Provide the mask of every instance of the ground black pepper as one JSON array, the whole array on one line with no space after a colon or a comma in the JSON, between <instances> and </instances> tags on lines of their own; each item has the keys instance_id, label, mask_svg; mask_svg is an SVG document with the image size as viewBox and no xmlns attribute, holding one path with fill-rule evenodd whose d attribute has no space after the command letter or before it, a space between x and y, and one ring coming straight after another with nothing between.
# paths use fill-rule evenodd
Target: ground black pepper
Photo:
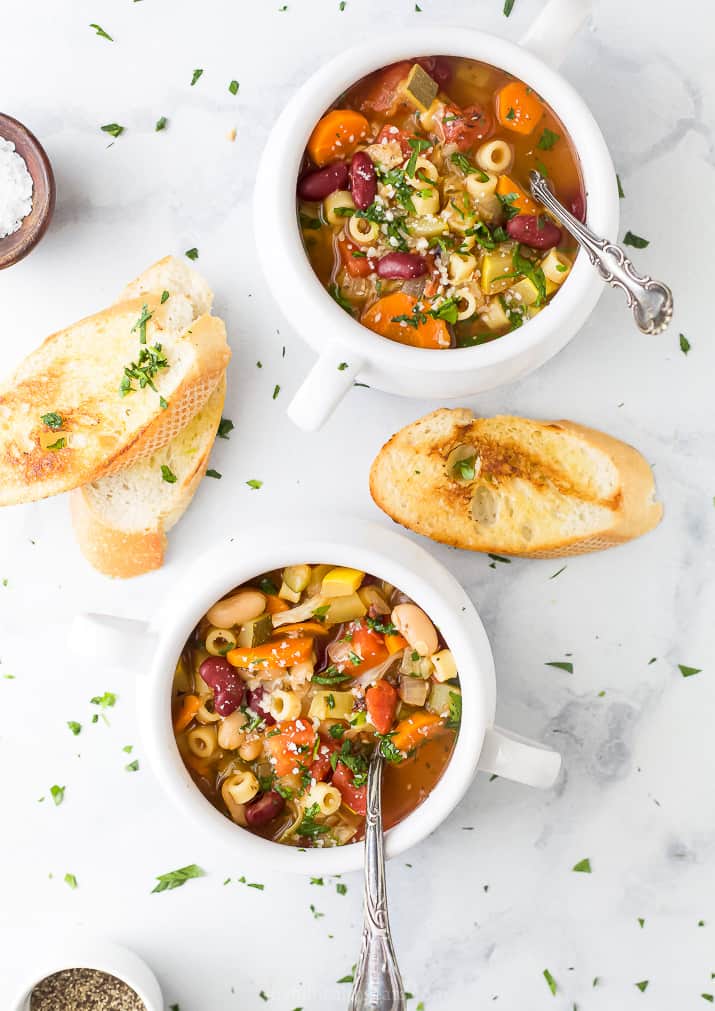
<instances>
[{"instance_id":1,"label":"ground black pepper","mask_svg":"<svg viewBox=\"0 0 715 1011\"><path fill-rule=\"evenodd\" d=\"M38 982L33 989L30 998L30 1011L146 1011L146 1006L133 989L116 977L98 970L86 968L70 968L55 973Z\"/></svg>"}]
</instances>

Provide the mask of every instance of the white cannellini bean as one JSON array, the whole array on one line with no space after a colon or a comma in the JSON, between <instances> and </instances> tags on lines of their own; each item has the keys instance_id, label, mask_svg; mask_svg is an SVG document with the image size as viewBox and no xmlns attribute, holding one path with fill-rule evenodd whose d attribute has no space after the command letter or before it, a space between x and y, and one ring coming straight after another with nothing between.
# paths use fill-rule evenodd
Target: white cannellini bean
<instances>
[{"instance_id":1,"label":"white cannellini bean","mask_svg":"<svg viewBox=\"0 0 715 1011\"><path fill-rule=\"evenodd\" d=\"M398 604L392 611L391 620L401 635L405 638L412 649L416 651L422 656L429 656L437 651L438 645L438 638L434 625L424 611L413 603Z\"/></svg>"},{"instance_id":2,"label":"white cannellini bean","mask_svg":"<svg viewBox=\"0 0 715 1011\"><path fill-rule=\"evenodd\" d=\"M246 715L240 710L236 710L227 717L223 719L218 729L218 743L221 748L225 750L234 750L238 748L244 739L243 727L247 724L248 720Z\"/></svg>"},{"instance_id":3,"label":"white cannellini bean","mask_svg":"<svg viewBox=\"0 0 715 1011\"><path fill-rule=\"evenodd\" d=\"M207 613L207 619L214 626L227 629L253 620L263 613L265 609L266 599L264 594L257 590L248 589L240 591L232 596L218 602L211 607Z\"/></svg>"}]
</instances>

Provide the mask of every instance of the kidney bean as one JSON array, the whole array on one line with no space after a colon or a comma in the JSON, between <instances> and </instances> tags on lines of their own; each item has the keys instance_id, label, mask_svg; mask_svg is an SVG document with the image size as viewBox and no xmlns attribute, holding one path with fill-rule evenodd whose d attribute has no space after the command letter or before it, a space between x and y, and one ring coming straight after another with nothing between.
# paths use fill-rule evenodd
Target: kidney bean
<instances>
[{"instance_id":1,"label":"kidney bean","mask_svg":"<svg viewBox=\"0 0 715 1011\"><path fill-rule=\"evenodd\" d=\"M377 263L376 270L379 277L387 279L408 279L421 277L427 273L427 264L424 258L418 254L401 252L391 252L382 257Z\"/></svg>"},{"instance_id":2,"label":"kidney bean","mask_svg":"<svg viewBox=\"0 0 715 1011\"><path fill-rule=\"evenodd\" d=\"M353 201L358 209L365 210L373 203L377 190L377 179L374 164L365 151L357 151L352 158L349 171L350 186Z\"/></svg>"},{"instance_id":3,"label":"kidney bean","mask_svg":"<svg viewBox=\"0 0 715 1011\"><path fill-rule=\"evenodd\" d=\"M585 206L583 197L581 193L577 193L570 201L570 209L572 214L581 222L585 222Z\"/></svg>"},{"instance_id":4,"label":"kidney bean","mask_svg":"<svg viewBox=\"0 0 715 1011\"><path fill-rule=\"evenodd\" d=\"M252 828L258 828L265 825L282 812L285 805L284 799L276 791L270 791L260 795L245 807L245 814L247 825Z\"/></svg>"},{"instance_id":5,"label":"kidney bean","mask_svg":"<svg viewBox=\"0 0 715 1011\"><path fill-rule=\"evenodd\" d=\"M558 245L561 239L561 230L549 219L543 216L531 215L518 215L509 220L506 225L506 230L509 237L527 246L537 249L549 249Z\"/></svg>"},{"instance_id":6,"label":"kidney bean","mask_svg":"<svg viewBox=\"0 0 715 1011\"><path fill-rule=\"evenodd\" d=\"M248 707L261 717L268 726L274 725L276 721L269 712L266 704L264 701L265 689L261 686L248 691Z\"/></svg>"},{"instance_id":7,"label":"kidney bean","mask_svg":"<svg viewBox=\"0 0 715 1011\"><path fill-rule=\"evenodd\" d=\"M312 201L321 200L337 190L345 189L347 185L349 172L347 162L337 161L323 168L309 172L301 177L298 182L298 196L302 199Z\"/></svg>"},{"instance_id":8,"label":"kidney bean","mask_svg":"<svg viewBox=\"0 0 715 1011\"><path fill-rule=\"evenodd\" d=\"M200 665L199 674L212 689L214 693L214 710L222 716L228 716L243 704L245 693L245 686L236 669L232 667L224 657L209 657Z\"/></svg>"}]
</instances>

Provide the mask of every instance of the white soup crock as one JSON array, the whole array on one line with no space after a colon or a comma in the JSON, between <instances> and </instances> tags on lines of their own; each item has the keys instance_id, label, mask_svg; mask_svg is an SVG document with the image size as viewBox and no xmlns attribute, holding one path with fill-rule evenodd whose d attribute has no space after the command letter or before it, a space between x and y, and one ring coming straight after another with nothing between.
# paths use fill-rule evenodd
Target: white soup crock
<instances>
[{"instance_id":1,"label":"white soup crock","mask_svg":"<svg viewBox=\"0 0 715 1011\"><path fill-rule=\"evenodd\" d=\"M426 800L386 835L386 855L391 858L423 839L443 821L467 791L477 768L542 789L552 786L561 767L558 753L494 727L496 688L493 656L483 625L471 601L452 575L425 551L404 536L371 523L353 520L278 524L251 529L205 555L177 585L158 614L142 621L101 615L83 615L76 618L70 634L70 646L83 656L110 657L139 674L138 705L143 747L162 787L184 816L241 857L244 866L317 875L351 871L362 865L362 843L306 851L266 840L233 823L204 797L184 766L173 735L170 706L174 669L187 638L210 606L236 586L264 572L288 565L308 562L352 566L398 586L430 615L454 654L462 687L463 709L461 725L452 757L440 781Z\"/></svg>"},{"instance_id":2,"label":"white soup crock","mask_svg":"<svg viewBox=\"0 0 715 1011\"><path fill-rule=\"evenodd\" d=\"M411 348L385 339L366 328L337 305L315 275L303 246L296 215L296 182L308 137L327 107L346 89L367 74L399 60L421 55L448 55L466 57L499 67L530 85L552 107L568 132L579 156L587 198L587 224L599 235L614 237L617 233L619 214L615 170L602 133L588 107L564 77L553 69L567 52L569 42L590 8L589 0L551 0L519 45L469 28L428 26L388 33L339 54L310 77L290 99L272 129L257 171L254 201L255 236L260 259L273 296L294 328L318 352L318 360L287 409L290 417L303 430L315 430L323 424L356 379L387 392L405 396L450 399L478 393L515 380L538 368L564 347L586 321L603 290L603 281L582 252L561 289L540 313L516 331L490 343L465 349L435 350Z\"/></svg>"}]
</instances>

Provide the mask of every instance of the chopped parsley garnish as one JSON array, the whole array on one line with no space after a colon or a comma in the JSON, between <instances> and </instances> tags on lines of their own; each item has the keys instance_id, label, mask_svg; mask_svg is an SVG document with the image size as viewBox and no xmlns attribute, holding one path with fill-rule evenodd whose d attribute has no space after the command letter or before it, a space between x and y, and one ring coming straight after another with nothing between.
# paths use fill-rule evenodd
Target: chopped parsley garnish
<instances>
[{"instance_id":1,"label":"chopped parsley garnish","mask_svg":"<svg viewBox=\"0 0 715 1011\"><path fill-rule=\"evenodd\" d=\"M90 703L104 708L113 707L117 700L116 694L111 692L106 691L100 696L96 696L90 699Z\"/></svg>"},{"instance_id":2,"label":"chopped parsley garnish","mask_svg":"<svg viewBox=\"0 0 715 1011\"><path fill-rule=\"evenodd\" d=\"M549 577L550 580L555 578L559 576L565 570L567 566L565 565L558 570Z\"/></svg>"},{"instance_id":3,"label":"chopped parsley garnish","mask_svg":"<svg viewBox=\"0 0 715 1011\"><path fill-rule=\"evenodd\" d=\"M124 368L124 375L121 381L119 391L122 397L138 389L132 385L133 380L138 382L138 388L143 389L148 386L157 393L153 380L160 370L168 368L168 359L162 354L162 344L156 343L152 346L142 345L139 352L136 362L132 362Z\"/></svg>"},{"instance_id":4,"label":"chopped parsley garnish","mask_svg":"<svg viewBox=\"0 0 715 1011\"><path fill-rule=\"evenodd\" d=\"M91 23L89 27L95 30L96 35L105 39L111 42L114 41L113 37L106 32L100 25L95 23Z\"/></svg>"},{"instance_id":5,"label":"chopped parsley garnish","mask_svg":"<svg viewBox=\"0 0 715 1011\"><path fill-rule=\"evenodd\" d=\"M41 420L45 426L53 430L61 429L63 422L62 416L56 412L49 412L42 415Z\"/></svg>"},{"instance_id":6,"label":"chopped parsley garnish","mask_svg":"<svg viewBox=\"0 0 715 1011\"><path fill-rule=\"evenodd\" d=\"M503 13L505 17L509 17L512 12L514 6L515 0L505 0L503 8Z\"/></svg>"},{"instance_id":7,"label":"chopped parsley garnish","mask_svg":"<svg viewBox=\"0 0 715 1011\"><path fill-rule=\"evenodd\" d=\"M111 135L112 137L117 138L124 132L124 127L116 123L106 124L100 127L101 131L105 132Z\"/></svg>"},{"instance_id":8,"label":"chopped parsley garnish","mask_svg":"<svg viewBox=\"0 0 715 1011\"><path fill-rule=\"evenodd\" d=\"M592 874L592 870L590 860L589 858L585 858L578 862L571 868L573 872Z\"/></svg>"},{"instance_id":9,"label":"chopped parsley garnish","mask_svg":"<svg viewBox=\"0 0 715 1011\"><path fill-rule=\"evenodd\" d=\"M259 996L262 1000L267 1002L269 999L268 995L262 990L259 992Z\"/></svg>"},{"instance_id":10,"label":"chopped parsley garnish","mask_svg":"<svg viewBox=\"0 0 715 1011\"><path fill-rule=\"evenodd\" d=\"M259 583L259 587L264 594L271 596L276 596L278 593L278 587L269 578L263 578Z\"/></svg>"},{"instance_id":11,"label":"chopped parsley garnish","mask_svg":"<svg viewBox=\"0 0 715 1011\"><path fill-rule=\"evenodd\" d=\"M344 736L346 729L343 725L339 723L335 723L329 728L329 732L330 736L337 740L341 739Z\"/></svg>"},{"instance_id":12,"label":"chopped parsley garnish","mask_svg":"<svg viewBox=\"0 0 715 1011\"><path fill-rule=\"evenodd\" d=\"M257 490L261 488L263 484L263 481L256 479L251 479L246 482L247 486L255 490Z\"/></svg>"},{"instance_id":13,"label":"chopped parsley garnish","mask_svg":"<svg viewBox=\"0 0 715 1011\"><path fill-rule=\"evenodd\" d=\"M363 661L361 656L351 650L348 654L348 658L351 664L355 666L359 666Z\"/></svg>"},{"instance_id":14,"label":"chopped parsley garnish","mask_svg":"<svg viewBox=\"0 0 715 1011\"><path fill-rule=\"evenodd\" d=\"M568 673L572 674L574 669L573 667L573 663L568 661L552 661L550 662L545 662L545 665L548 666L565 671Z\"/></svg>"},{"instance_id":15,"label":"chopped parsley garnish","mask_svg":"<svg viewBox=\"0 0 715 1011\"><path fill-rule=\"evenodd\" d=\"M212 478L220 480L222 476L221 473L214 469L207 469L206 476Z\"/></svg>"},{"instance_id":16,"label":"chopped parsley garnish","mask_svg":"<svg viewBox=\"0 0 715 1011\"><path fill-rule=\"evenodd\" d=\"M234 96L238 93L239 89L239 82L236 80L232 80L228 87L229 92Z\"/></svg>"},{"instance_id":17,"label":"chopped parsley garnish","mask_svg":"<svg viewBox=\"0 0 715 1011\"><path fill-rule=\"evenodd\" d=\"M650 241L628 230L625 235L623 240L623 244L640 249L646 248L649 244Z\"/></svg>"},{"instance_id":18,"label":"chopped parsley garnish","mask_svg":"<svg viewBox=\"0 0 715 1011\"><path fill-rule=\"evenodd\" d=\"M681 664L678 664L678 667L683 677L690 677L702 672L702 669L692 667Z\"/></svg>"},{"instance_id":19,"label":"chopped parsley garnish","mask_svg":"<svg viewBox=\"0 0 715 1011\"><path fill-rule=\"evenodd\" d=\"M325 914L321 912L320 913L312 903L309 908L313 916L316 920L324 917Z\"/></svg>"},{"instance_id":20,"label":"chopped parsley garnish","mask_svg":"<svg viewBox=\"0 0 715 1011\"><path fill-rule=\"evenodd\" d=\"M687 337L683 333L679 333L679 343L680 349L684 355L687 355L691 349L691 344Z\"/></svg>"},{"instance_id":21,"label":"chopped parsley garnish","mask_svg":"<svg viewBox=\"0 0 715 1011\"><path fill-rule=\"evenodd\" d=\"M161 293L160 303L163 304L167 301L170 296L170 295L169 291L165 290Z\"/></svg>"},{"instance_id":22,"label":"chopped parsley garnish","mask_svg":"<svg viewBox=\"0 0 715 1011\"><path fill-rule=\"evenodd\" d=\"M279 384L275 384L272 396L272 400L276 400L280 392L281 388Z\"/></svg>"},{"instance_id":23,"label":"chopped parsley garnish","mask_svg":"<svg viewBox=\"0 0 715 1011\"><path fill-rule=\"evenodd\" d=\"M404 760L405 756L394 744L392 740L394 733L389 733L385 735L378 735L380 752L385 759L392 764L399 764Z\"/></svg>"},{"instance_id":24,"label":"chopped parsley garnish","mask_svg":"<svg viewBox=\"0 0 715 1011\"><path fill-rule=\"evenodd\" d=\"M198 68L193 71L191 82L190 81L190 86L194 86L198 81L203 74L203 69Z\"/></svg>"},{"instance_id":25,"label":"chopped parsley garnish","mask_svg":"<svg viewBox=\"0 0 715 1011\"><path fill-rule=\"evenodd\" d=\"M509 193L504 195L497 194L498 198L500 201L504 215L507 221L519 214L519 208L513 204L518 198L518 193Z\"/></svg>"},{"instance_id":26,"label":"chopped parsley garnish","mask_svg":"<svg viewBox=\"0 0 715 1011\"><path fill-rule=\"evenodd\" d=\"M60 450L66 446L66 439L64 436L59 438L53 443L46 446L46 450L55 451Z\"/></svg>"},{"instance_id":27,"label":"chopped parsley garnish","mask_svg":"<svg viewBox=\"0 0 715 1011\"><path fill-rule=\"evenodd\" d=\"M537 144L537 148L541 150L548 151L552 149L556 142L560 139L560 135L545 127Z\"/></svg>"},{"instance_id":28,"label":"chopped parsley garnish","mask_svg":"<svg viewBox=\"0 0 715 1011\"><path fill-rule=\"evenodd\" d=\"M316 802L305 810L301 821L296 831L297 835L308 838L314 838L325 833L329 832L329 826L319 823L315 820L320 810L319 806Z\"/></svg>"},{"instance_id":29,"label":"chopped parsley garnish","mask_svg":"<svg viewBox=\"0 0 715 1011\"><path fill-rule=\"evenodd\" d=\"M152 313L148 311L148 307L146 303L142 306L141 314L132 327L129 333L139 332L139 340L142 345L146 344L146 327L147 323L152 317Z\"/></svg>"},{"instance_id":30,"label":"chopped parsley garnish","mask_svg":"<svg viewBox=\"0 0 715 1011\"><path fill-rule=\"evenodd\" d=\"M50 793L54 802L55 806L59 806L64 801L65 786L53 785L50 789Z\"/></svg>"},{"instance_id":31,"label":"chopped parsley garnish","mask_svg":"<svg viewBox=\"0 0 715 1011\"><path fill-rule=\"evenodd\" d=\"M70 730L72 734L76 736L80 734L82 727L80 723L76 721L68 721L67 725Z\"/></svg>"},{"instance_id":32,"label":"chopped parsley garnish","mask_svg":"<svg viewBox=\"0 0 715 1011\"><path fill-rule=\"evenodd\" d=\"M421 138L409 138L408 143L412 152L405 168L405 174L414 178L416 170L416 165L418 158L422 152L429 149L432 145L431 141Z\"/></svg>"},{"instance_id":33,"label":"chopped parsley garnish","mask_svg":"<svg viewBox=\"0 0 715 1011\"><path fill-rule=\"evenodd\" d=\"M367 782L367 776L368 762L366 756L360 752L354 751L350 740L343 742L340 752L333 752L330 757L330 763L334 772L338 763L345 765L353 774L353 785L358 788Z\"/></svg>"},{"instance_id":34,"label":"chopped parsley garnish","mask_svg":"<svg viewBox=\"0 0 715 1011\"><path fill-rule=\"evenodd\" d=\"M552 995L556 995L557 991L557 984L552 974L548 969L543 969L543 975L550 990Z\"/></svg>"},{"instance_id":35,"label":"chopped parsley garnish","mask_svg":"<svg viewBox=\"0 0 715 1011\"><path fill-rule=\"evenodd\" d=\"M512 106L507 111L506 115L506 119L510 120L514 120L516 117L515 111Z\"/></svg>"},{"instance_id":36,"label":"chopped parsley garnish","mask_svg":"<svg viewBox=\"0 0 715 1011\"><path fill-rule=\"evenodd\" d=\"M541 267L535 265L532 260L522 254L520 245L516 245L512 257L512 261L515 272L520 274L529 279L537 290L538 295L534 305L539 306L543 303L546 298L546 285L545 276Z\"/></svg>"},{"instance_id":37,"label":"chopped parsley garnish","mask_svg":"<svg viewBox=\"0 0 715 1011\"><path fill-rule=\"evenodd\" d=\"M511 564L512 559L492 553L488 553L488 557L495 563Z\"/></svg>"},{"instance_id":38,"label":"chopped parsley garnish","mask_svg":"<svg viewBox=\"0 0 715 1011\"><path fill-rule=\"evenodd\" d=\"M617 173L616 177L618 193L619 198L622 199L626 196L619 176Z\"/></svg>"},{"instance_id":39,"label":"chopped parsley garnish","mask_svg":"<svg viewBox=\"0 0 715 1011\"><path fill-rule=\"evenodd\" d=\"M365 620L368 627L378 633L385 635L394 635L398 634L397 628L391 621L380 618L375 618L367 617Z\"/></svg>"},{"instance_id":40,"label":"chopped parsley garnish","mask_svg":"<svg viewBox=\"0 0 715 1011\"><path fill-rule=\"evenodd\" d=\"M138 771L139 767L139 761L135 759L131 762L125 766L125 770L131 772Z\"/></svg>"},{"instance_id":41,"label":"chopped parsley garnish","mask_svg":"<svg viewBox=\"0 0 715 1011\"><path fill-rule=\"evenodd\" d=\"M218 437L224 439L229 439L229 434L235 427L233 423L230 419L222 417L218 427L217 434Z\"/></svg>"},{"instance_id":42,"label":"chopped parsley garnish","mask_svg":"<svg viewBox=\"0 0 715 1011\"><path fill-rule=\"evenodd\" d=\"M199 252L197 247L193 247L185 251L185 256L193 261L197 260L199 257Z\"/></svg>"},{"instance_id":43,"label":"chopped parsley garnish","mask_svg":"<svg viewBox=\"0 0 715 1011\"><path fill-rule=\"evenodd\" d=\"M458 152L453 152L450 157L451 162L457 166L465 175L476 174L479 181L484 183L488 182L489 178L488 174L483 171L479 168L472 165L466 157L466 156Z\"/></svg>"},{"instance_id":44,"label":"chopped parsley garnish","mask_svg":"<svg viewBox=\"0 0 715 1011\"><path fill-rule=\"evenodd\" d=\"M348 889L346 884L341 882L337 882L336 885L336 890L337 894L342 895L347 894Z\"/></svg>"},{"instance_id":45,"label":"chopped parsley garnish","mask_svg":"<svg viewBox=\"0 0 715 1011\"><path fill-rule=\"evenodd\" d=\"M76 877L74 874L67 872L64 877L64 881L71 889L75 890L78 886L78 882Z\"/></svg>"},{"instance_id":46,"label":"chopped parsley garnish","mask_svg":"<svg viewBox=\"0 0 715 1011\"><path fill-rule=\"evenodd\" d=\"M329 289L328 289L331 296L341 308L342 308L351 315L353 315L352 306L348 299L344 297L338 284L334 282L330 284Z\"/></svg>"},{"instance_id":47,"label":"chopped parsley garnish","mask_svg":"<svg viewBox=\"0 0 715 1011\"><path fill-rule=\"evenodd\" d=\"M448 728L455 729L459 727L462 715L462 697L460 693L456 692L449 692L449 715L445 724Z\"/></svg>"},{"instance_id":48,"label":"chopped parsley garnish","mask_svg":"<svg viewBox=\"0 0 715 1011\"><path fill-rule=\"evenodd\" d=\"M354 982L354 976L355 966L353 966L350 972L341 978L336 981L339 984L346 983L350 983Z\"/></svg>"},{"instance_id":49,"label":"chopped parsley garnish","mask_svg":"<svg viewBox=\"0 0 715 1011\"><path fill-rule=\"evenodd\" d=\"M644 980L639 982L635 983L635 985L641 992L645 992L649 984L649 980Z\"/></svg>"},{"instance_id":50,"label":"chopped parsley garnish","mask_svg":"<svg viewBox=\"0 0 715 1011\"><path fill-rule=\"evenodd\" d=\"M152 890L152 894L174 889L183 886L188 880L204 876L205 872L196 864L191 864L179 869L159 875L157 875L157 884Z\"/></svg>"},{"instance_id":51,"label":"chopped parsley garnish","mask_svg":"<svg viewBox=\"0 0 715 1011\"><path fill-rule=\"evenodd\" d=\"M341 362L337 367L338 371L342 371L346 370L349 366L347 362Z\"/></svg>"},{"instance_id":52,"label":"chopped parsley garnish","mask_svg":"<svg viewBox=\"0 0 715 1011\"><path fill-rule=\"evenodd\" d=\"M159 132L165 130L168 123L167 117L161 116L157 121L155 125L155 132Z\"/></svg>"},{"instance_id":53,"label":"chopped parsley garnish","mask_svg":"<svg viewBox=\"0 0 715 1011\"><path fill-rule=\"evenodd\" d=\"M349 675L339 671L334 665L329 665L322 673L314 674L311 680L314 683L326 685L336 685L341 683L348 679Z\"/></svg>"}]
</instances>

